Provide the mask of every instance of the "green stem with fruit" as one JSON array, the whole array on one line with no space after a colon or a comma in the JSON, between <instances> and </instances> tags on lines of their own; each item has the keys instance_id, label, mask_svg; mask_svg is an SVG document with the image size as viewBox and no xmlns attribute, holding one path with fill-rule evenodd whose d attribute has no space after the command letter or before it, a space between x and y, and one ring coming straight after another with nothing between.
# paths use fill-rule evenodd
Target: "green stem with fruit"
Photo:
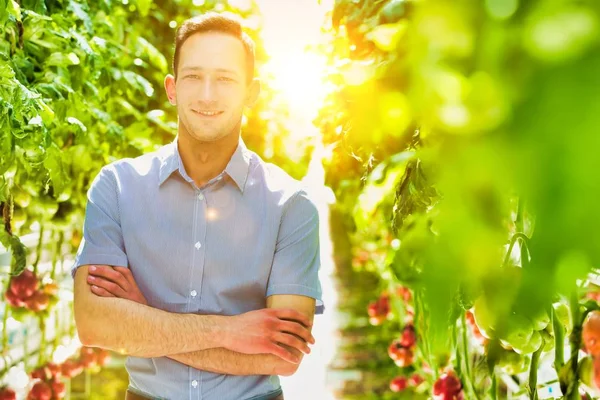
<instances>
[{"instance_id":1,"label":"green stem with fruit","mask_svg":"<svg viewBox=\"0 0 600 400\"><path fill-rule=\"evenodd\" d=\"M578 366L578 361L579 351L581 347L581 339L582 324L583 320L580 313L580 305L577 290L572 293L570 300L570 306L572 317L573 328L570 335L571 351L569 365L571 369L571 373L567 375L571 378L567 385L567 392L565 396L568 400L580 398L578 389L579 385Z\"/></svg>"},{"instance_id":2,"label":"green stem with fruit","mask_svg":"<svg viewBox=\"0 0 600 400\"><path fill-rule=\"evenodd\" d=\"M462 331L462 346L463 356L465 364L465 369L470 390L472 392L475 399L480 400L474 383L474 379L472 373L471 364L470 366L471 361L469 355L468 341L467 332L468 326L467 328L466 318L463 312L461 317Z\"/></svg>"},{"instance_id":3,"label":"green stem with fruit","mask_svg":"<svg viewBox=\"0 0 600 400\"><path fill-rule=\"evenodd\" d=\"M37 276L37 271L38 265L41 259L41 257L43 245L44 225L42 224L41 223L40 227L38 243L36 249L36 256L35 260L33 264L33 271Z\"/></svg>"},{"instance_id":4,"label":"green stem with fruit","mask_svg":"<svg viewBox=\"0 0 600 400\"><path fill-rule=\"evenodd\" d=\"M46 362L46 326L45 319L43 314L38 314L38 318L41 334L41 342L39 352L40 356L39 357L39 364L43 366Z\"/></svg>"},{"instance_id":5,"label":"green stem with fruit","mask_svg":"<svg viewBox=\"0 0 600 400\"><path fill-rule=\"evenodd\" d=\"M561 322L558 318L555 311L554 307L551 307L552 324L553 328L555 344L555 356L554 367L557 373L557 376L560 376L560 371L564 365L564 338L565 330Z\"/></svg>"},{"instance_id":6,"label":"green stem with fruit","mask_svg":"<svg viewBox=\"0 0 600 400\"><path fill-rule=\"evenodd\" d=\"M498 389L497 378L496 374L493 370L491 373L491 379L490 396L492 400L497 400L498 398Z\"/></svg>"},{"instance_id":7,"label":"green stem with fruit","mask_svg":"<svg viewBox=\"0 0 600 400\"><path fill-rule=\"evenodd\" d=\"M455 322L452 329L452 345L455 351L455 370L458 376L462 376L462 360L458 338L458 334L457 332L458 328L456 322L455 320Z\"/></svg>"},{"instance_id":8,"label":"green stem with fruit","mask_svg":"<svg viewBox=\"0 0 600 400\"><path fill-rule=\"evenodd\" d=\"M8 304L9 303L5 303L4 314L3 318L2 331L2 348L3 350L8 348L8 340L7 325L7 321L9 316L10 308ZM5 291L6 292L10 290L10 280L8 280Z\"/></svg>"},{"instance_id":9,"label":"green stem with fruit","mask_svg":"<svg viewBox=\"0 0 600 400\"><path fill-rule=\"evenodd\" d=\"M432 372L431 384L438 378L438 373L437 368L433 361L431 349L427 334L429 328L426 324L427 321L424 308L424 303L421 297L422 293L416 288L414 291L415 315L413 316L420 326L419 333L419 343L423 343L421 347L424 354L424 357L427 361Z\"/></svg>"},{"instance_id":10,"label":"green stem with fruit","mask_svg":"<svg viewBox=\"0 0 600 400\"><path fill-rule=\"evenodd\" d=\"M9 368L8 361L4 354L8 349L8 340L7 323L10 311L10 308L6 302L5 304L4 315L2 325L2 356L4 360L4 371L0 375L0 377L4 375ZM10 279L6 288L7 291L10 290Z\"/></svg>"},{"instance_id":11,"label":"green stem with fruit","mask_svg":"<svg viewBox=\"0 0 600 400\"><path fill-rule=\"evenodd\" d=\"M538 400L537 381L538 375L537 377L538 370L539 360L543 351L544 343L539 347L539 349L535 351L532 355L531 363L530 365L528 385L529 387L529 396L530 400Z\"/></svg>"},{"instance_id":12,"label":"green stem with fruit","mask_svg":"<svg viewBox=\"0 0 600 400\"><path fill-rule=\"evenodd\" d=\"M61 268L62 266L63 261L62 254L62 248L64 241L64 234L62 231L58 231L57 234L56 245L55 250L53 254L52 267L50 277L53 281L55 279L56 269L58 261L60 258L61 264Z\"/></svg>"}]
</instances>

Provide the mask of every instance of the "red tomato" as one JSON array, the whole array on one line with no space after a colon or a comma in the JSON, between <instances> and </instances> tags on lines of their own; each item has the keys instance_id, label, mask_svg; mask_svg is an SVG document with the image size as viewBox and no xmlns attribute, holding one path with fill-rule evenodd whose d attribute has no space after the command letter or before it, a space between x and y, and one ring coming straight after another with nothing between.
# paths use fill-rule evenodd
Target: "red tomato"
<instances>
[{"instance_id":1,"label":"red tomato","mask_svg":"<svg viewBox=\"0 0 600 400\"><path fill-rule=\"evenodd\" d=\"M22 299L24 299L32 296L37 289L39 285L36 275L31 270L27 269L17 276L12 278L10 284L10 289L14 294Z\"/></svg>"},{"instance_id":2,"label":"red tomato","mask_svg":"<svg viewBox=\"0 0 600 400\"><path fill-rule=\"evenodd\" d=\"M408 382L406 378L404 377L395 377L390 383L390 390L394 392L400 392L404 390L408 387Z\"/></svg>"},{"instance_id":3,"label":"red tomato","mask_svg":"<svg viewBox=\"0 0 600 400\"><path fill-rule=\"evenodd\" d=\"M39 381L33 386L28 395L28 400L51 400L52 396L52 390L49 384L43 381Z\"/></svg>"},{"instance_id":4,"label":"red tomato","mask_svg":"<svg viewBox=\"0 0 600 400\"><path fill-rule=\"evenodd\" d=\"M13 390L7 387L0 389L0 400L16 400L16 392Z\"/></svg>"}]
</instances>

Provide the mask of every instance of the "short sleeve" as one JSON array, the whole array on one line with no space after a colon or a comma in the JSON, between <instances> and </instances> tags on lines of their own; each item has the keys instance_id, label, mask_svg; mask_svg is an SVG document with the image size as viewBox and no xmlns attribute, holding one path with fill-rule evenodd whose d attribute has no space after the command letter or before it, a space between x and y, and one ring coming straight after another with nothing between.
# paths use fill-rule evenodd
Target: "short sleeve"
<instances>
[{"instance_id":1,"label":"short sleeve","mask_svg":"<svg viewBox=\"0 0 600 400\"><path fill-rule=\"evenodd\" d=\"M73 279L77 268L83 265L95 264L117 266L128 266L120 222L116 180L114 169L107 165L101 170L92 183L88 192L83 231L83 237L77 252L71 271Z\"/></svg>"},{"instance_id":2,"label":"short sleeve","mask_svg":"<svg viewBox=\"0 0 600 400\"><path fill-rule=\"evenodd\" d=\"M270 276L267 288L267 297L273 295L301 295L314 298L316 302L316 314L322 314L324 310L324 305L322 301L322 292L318 274L320 266L319 217L317 207L302 189L289 199L284 207Z\"/></svg>"}]
</instances>

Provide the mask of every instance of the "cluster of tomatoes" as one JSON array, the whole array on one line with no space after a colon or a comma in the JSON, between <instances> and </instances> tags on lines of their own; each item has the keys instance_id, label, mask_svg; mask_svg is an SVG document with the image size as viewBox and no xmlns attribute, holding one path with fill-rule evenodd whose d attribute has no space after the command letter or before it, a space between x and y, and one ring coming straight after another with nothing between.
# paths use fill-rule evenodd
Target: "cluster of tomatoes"
<instances>
[{"instance_id":1,"label":"cluster of tomatoes","mask_svg":"<svg viewBox=\"0 0 600 400\"><path fill-rule=\"evenodd\" d=\"M39 279L33 271L29 269L25 269L20 275L11 278L8 289L5 293L4 296L9 305L17 309L23 308L35 312L40 312L45 310L58 301L57 292L59 287L54 283L49 283L42 286Z\"/></svg>"},{"instance_id":2,"label":"cluster of tomatoes","mask_svg":"<svg viewBox=\"0 0 600 400\"><path fill-rule=\"evenodd\" d=\"M34 382L27 396L27 400L58 400L63 399L66 395L65 385L62 381L62 378L71 378L75 377L83 372L85 368L91 368L97 366L103 367L110 359L110 355L108 351L104 349L87 347L83 346L80 350L78 359L69 359L60 364L56 364L50 362L40 366L31 372L30 376ZM0 389L0 400L16 400L16 392L8 387L4 387Z\"/></svg>"}]
</instances>

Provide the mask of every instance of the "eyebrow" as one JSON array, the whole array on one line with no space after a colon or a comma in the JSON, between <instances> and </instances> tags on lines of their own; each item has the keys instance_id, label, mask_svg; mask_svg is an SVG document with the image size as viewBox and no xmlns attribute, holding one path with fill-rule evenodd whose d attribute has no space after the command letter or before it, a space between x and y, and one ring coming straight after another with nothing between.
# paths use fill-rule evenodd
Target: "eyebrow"
<instances>
[{"instance_id":1,"label":"eyebrow","mask_svg":"<svg viewBox=\"0 0 600 400\"><path fill-rule=\"evenodd\" d=\"M186 67L182 68L182 73L188 71L204 71L207 69L197 66L194 66L190 67ZM213 69L218 72L222 72L232 74L238 76L239 76L238 72L237 71L225 68L216 68L218 69Z\"/></svg>"}]
</instances>

